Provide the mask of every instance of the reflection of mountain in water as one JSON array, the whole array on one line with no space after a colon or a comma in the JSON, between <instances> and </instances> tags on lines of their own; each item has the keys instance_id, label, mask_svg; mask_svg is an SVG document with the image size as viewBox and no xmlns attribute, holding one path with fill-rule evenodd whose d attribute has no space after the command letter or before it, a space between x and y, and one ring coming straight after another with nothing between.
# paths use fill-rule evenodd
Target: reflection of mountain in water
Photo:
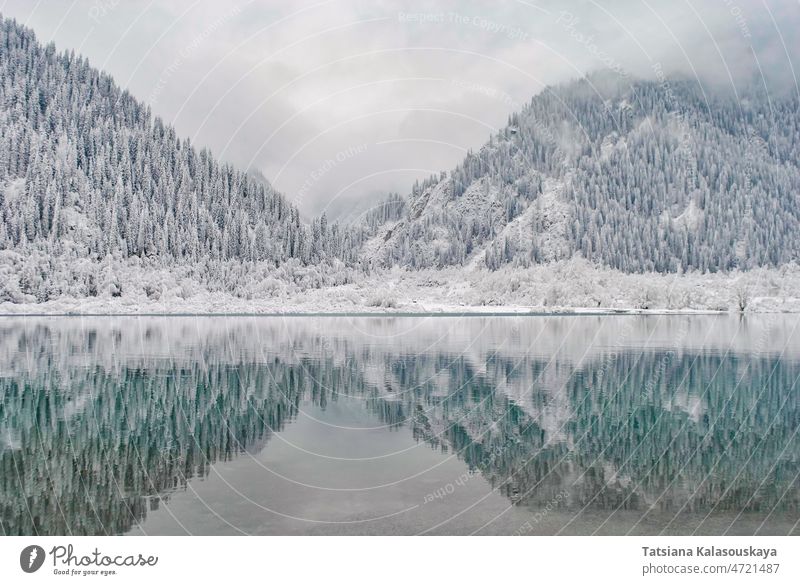
<instances>
[{"instance_id":1,"label":"reflection of mountain in water","mask_svg":"<svg viewBox=\"0 0 800 585\"><path fill-rule=\"evenodd\" d=\"M800 395L794 388L800 365L771 353L734 354L663 349L599 353L582 361L498 350L478 355L422 345L417 353L346 342L347 331L312 336L300 328L284 340L257 338L221 320L224 333L211 344L202 335L168 351L150 351L169 322L111 330L89 324L55 327L36 322L0 325L0 502L3 531L10 534L92 534L126 532L167 494L193 477L206 475L210 465L263 445L308 402L323 407L330 401L358 399L370 414L387 424L409 428L416 438L443 450L454 451L516 504L538 506L566 489L563 505L573 509L658 509L676 512L688 501L688 510L796 511L800 503L795 481L800 470Z\"/></svg>"}]
</instances>

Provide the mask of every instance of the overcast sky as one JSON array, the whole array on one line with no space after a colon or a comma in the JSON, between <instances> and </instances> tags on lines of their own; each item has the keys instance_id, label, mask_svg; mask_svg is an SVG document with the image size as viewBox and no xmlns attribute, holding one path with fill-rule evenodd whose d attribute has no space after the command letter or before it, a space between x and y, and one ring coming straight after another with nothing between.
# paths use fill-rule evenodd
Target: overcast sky
<instances>
[{"instance_id":1,"label":"overcast sky","mask_svg":"<svg viewBox=\"0 0 800 585\"><path fill-rule=\"evenodd\" d=\"M438 0L434 1L286 0L179 1L67 0L0 0L0 12L33 28L41 41L54 41L59 49L73 49L107 72L197 145L209 147L221 158L247 168L258 169L308 215L327 210L334 215L365 206L390 190L406 194L414 180L456 165L469 148L478 148L507 118L546 85L570 79L602 67L622 70L633 76L653 76L654 66L699 77L703 82L737 87L763 76L797 92L800 9L798 0L627 0L588 2Z\"/></svg>"}]
</instances>

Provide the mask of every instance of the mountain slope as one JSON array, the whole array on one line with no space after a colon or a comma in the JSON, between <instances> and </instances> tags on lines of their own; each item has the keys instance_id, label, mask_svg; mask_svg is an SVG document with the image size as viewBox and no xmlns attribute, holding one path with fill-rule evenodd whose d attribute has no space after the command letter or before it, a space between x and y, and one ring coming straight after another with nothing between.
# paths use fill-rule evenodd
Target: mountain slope
<instances>
[{"instance_id":1,"label":"mountain slope","mask_svg":"<svg viewBox=\"0 0 800 585\"><path fill-rule=\"evenodd\" d=\"M207 150L197 150L160 119L151 116L150 109L116 86L113 80L71 52L58 53L52 44L43 48L30 30L7 18L0 23L0 249L59 260L59 267L43 261L20 279L21 291L43 301L65 293L88 296L96 294L98 276L90 270L77 274L67 269L84 261L95 264L110 256L122 260L133 258L162 265L203 263L213 273L223 262L259 262L274 267L294 258L301 266L337 259L352 260L349 232L327 224L323 218L306 226L296 208L264 180L217 161Z\"/></svg>"},{"instance_id":2,"label":"mountain slope","mask_svg":"<svg viewBox=\"0 0 800 585\"><path fill-rule=\"evenodd\" d=\"M486 266L493 269L507 263L524 266L579 255L589 260L628 272L714 271L780 265L797 260L800 252L800 124L797 96L769 96L755 90L741 100L681 79L627 83L608 74L596 74L578 81L549 89L536 97L481 149L444 177L431 179L414 188L408 200L409 211L377 245L369 241L371 260L386 265L398 264L414 268L453 265Z\"/></svg>"}]
</instances>

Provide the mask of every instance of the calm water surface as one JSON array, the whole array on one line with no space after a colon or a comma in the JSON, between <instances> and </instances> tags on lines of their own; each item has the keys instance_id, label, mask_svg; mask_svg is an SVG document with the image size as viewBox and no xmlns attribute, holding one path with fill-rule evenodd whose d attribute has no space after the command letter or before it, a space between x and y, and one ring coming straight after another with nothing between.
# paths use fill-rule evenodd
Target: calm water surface
<instances>
[{"instance_id":1,"label":"calm water surface","mask_svg":"<svg viewBox=\"0 0 800 585\"><path fill-rule=\"evenodd\" d=\"M800 534L800 387L800 316L346 317L214 317L0 318L0 530L6 534L693 534Z\"/></svg>"}]
</instances>

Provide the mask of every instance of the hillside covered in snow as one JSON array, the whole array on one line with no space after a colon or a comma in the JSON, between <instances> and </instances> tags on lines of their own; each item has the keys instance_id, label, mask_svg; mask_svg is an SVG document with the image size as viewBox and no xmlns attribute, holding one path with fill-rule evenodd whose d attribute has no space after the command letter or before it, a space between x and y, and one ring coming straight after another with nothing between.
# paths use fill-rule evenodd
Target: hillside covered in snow
<instances>
[{"instance_id":1,"label":"hillside covered in snow","mask_svg":"<svg viewBox=\"0 0 800 585\"><path fill-rule=\"evenodd\" d=\"M578 256L626 272L676 273L692 270L712 272L768 266L776 267L799 260L800 252L800 114L797 95L774 95L759 91L737 96L691 81L664 77L655 81L626 81L609 73L598 73L565 85L549 88L536 96L524 110L510 117L508 125L454 170L416 185L408 200L405 215L376 233L377 245L368 246L370 257L379 264L413 267L482 266L492 270L506 264L523 267Z\"/></svg>"},{"instance_id":2,"label":"hillside covered in snow","mask_svg":"<svg viewBox=\"0 0 800 585\"><path fill-rule=\"evenodd\" d=\"M542 92L460 165L415 185L408 196L393 195L355 222L344 226L323 217L307 219L260 174L238 170L190 144L140 102L80 56L40 44L30 30L4 18L0 22L0 313L36 312L429 311L497 307L548 311L569 308L657 310L800 310L796 292L800 278L800 121L797 96L768 94L757 90L735 96L686 80L662 76L654 81L633 81L602 72Z\"/></svg>"},{"instance_id":3,"label":"hillside covered in snow","mask_svg":"<svg viewBox=\"0 0 800 585\"><path fill-rule=\"evenodd\" d=\"M209 151L196 149L111 79L71 52L57 52L53 45L41 46L32 32L9 19L0 20L0 255L0 301L44 301L66 295L74 297L119 296L125 292L112 268L120 263L154 269L179 265L193 265L205 286L224 286L244 263L258 264L265 271L290 262L296 265L333 265L338 272L341 258L352 263L357 248L349 243L349 231L327 223L324 217L309 222L301 221L298 210L257 174L242 172L216 160Z\"/></svg>"}]
</instances>

